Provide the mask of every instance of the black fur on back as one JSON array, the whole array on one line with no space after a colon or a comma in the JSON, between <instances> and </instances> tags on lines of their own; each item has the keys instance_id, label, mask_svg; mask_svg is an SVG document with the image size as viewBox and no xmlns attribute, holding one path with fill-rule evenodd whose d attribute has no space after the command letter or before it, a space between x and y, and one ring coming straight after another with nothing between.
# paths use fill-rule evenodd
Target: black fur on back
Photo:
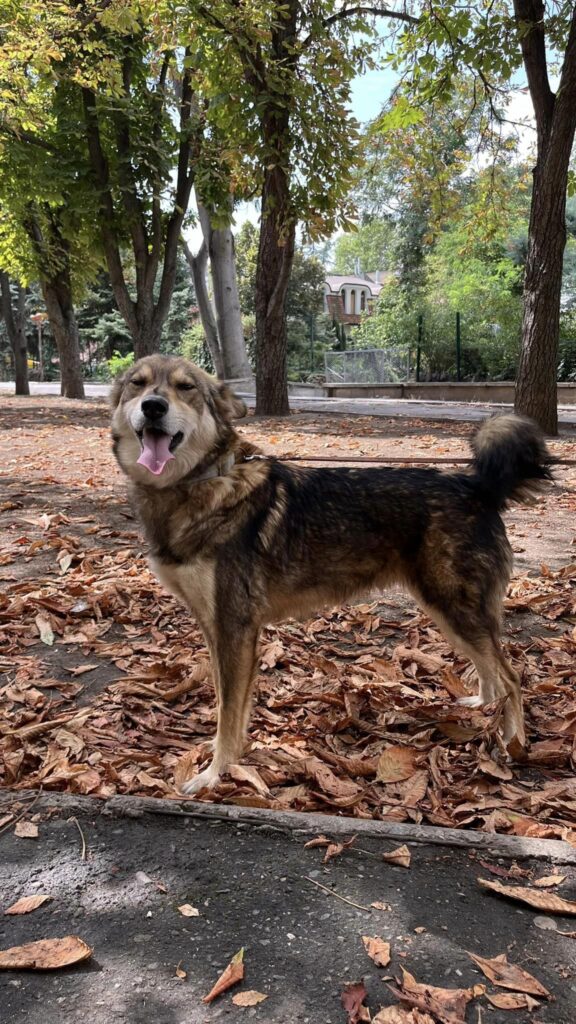
<instances>
[{"instance_id":1,"label":"black fur on back","mask_svg":"<svg viewBox=\"0 0 576 1024\"><path fill-rule=\"evenodd\" d=\"M492 507L502 511L510 502L529 502L538 494L545 482L552 479L550 467L553 460L547 448L542 431L531 419L514 415L495 416L485 421L474 436L471 443L474 455L473 474L481 490L483 500Z\"/></svg>"}]
</instances>

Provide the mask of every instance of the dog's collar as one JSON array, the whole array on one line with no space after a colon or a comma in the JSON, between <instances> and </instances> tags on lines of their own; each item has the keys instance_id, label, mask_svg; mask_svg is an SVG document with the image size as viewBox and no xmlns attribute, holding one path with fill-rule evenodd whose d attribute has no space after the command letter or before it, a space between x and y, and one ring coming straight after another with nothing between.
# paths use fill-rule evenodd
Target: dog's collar
<instances>
[{"instance_id":1,"label":"dog's collar","mask_svg":"<svg viewBox=\"0 0 576 1024\"><path fill-rule=\"evenodd\" d=\"M228 454L210 465L208 468L198 475L191 478L192 483L202 482L206 480L223 476L227 474L236 462L234 453L228 453Z\"/></svg>"}]
</instances>

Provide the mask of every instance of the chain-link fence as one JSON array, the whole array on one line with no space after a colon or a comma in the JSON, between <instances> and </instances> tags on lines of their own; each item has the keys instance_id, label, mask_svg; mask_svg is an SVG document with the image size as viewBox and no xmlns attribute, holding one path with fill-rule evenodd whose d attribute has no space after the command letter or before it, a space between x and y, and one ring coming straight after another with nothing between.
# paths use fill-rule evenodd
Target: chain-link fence
<instances>
[{"instance_id":1,"label":"chain-link fence","mask_svg":"<svg viewBox=\"0 0 576 1024\"><path fill-rule=\"evenodd\" d=\"M349 383L382 384L407 381L410 377L410 351L405 347L399 346L380 349L356 349L325 353L325 375L327 383Z\"/></svg>"}]
</instances>

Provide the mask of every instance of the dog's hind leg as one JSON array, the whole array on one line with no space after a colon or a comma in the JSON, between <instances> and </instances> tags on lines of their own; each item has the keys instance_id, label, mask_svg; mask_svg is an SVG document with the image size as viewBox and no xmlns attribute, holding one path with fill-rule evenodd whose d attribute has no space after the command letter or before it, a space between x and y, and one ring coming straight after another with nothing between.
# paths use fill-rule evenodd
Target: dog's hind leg
<instances>
[{"instance_id":1,"label":"dog's hind leg","mask_svg":"<svg viewBox=\"0 0 576 1024\"><path fill-rule=\"evenodd\" d=\"M468 607L466 601L460 602L457 609L448 601L424 601L418 598L425 610L438 625L451 644L471 660L478 674L479 686L478 696L463 699L462 703L477 707L506 697L503 714L503 739L508 744L514 740L514 747L525 748L526 742L520 678L506 660L500 643L499 595L494 594L487 607L479 601L472 607Z\"/></svg>"},{"instance_id":2,"label":"dog's hind leg","mask_svg":"<svg viewBox=\"0 0 576 1024\"><path fill-rule=\"evenodd\" d=\"M181 787L183 793L190 795L215 786L228 765L237 762L242 753L247 723L249 718L258 630L253 627L249 630L235 631L228 625L227 630L209 642L217 701L218 722L216 735L213 746L213 759L209 767L193 778L185 782Z\"/></svg>"}]
</instances>

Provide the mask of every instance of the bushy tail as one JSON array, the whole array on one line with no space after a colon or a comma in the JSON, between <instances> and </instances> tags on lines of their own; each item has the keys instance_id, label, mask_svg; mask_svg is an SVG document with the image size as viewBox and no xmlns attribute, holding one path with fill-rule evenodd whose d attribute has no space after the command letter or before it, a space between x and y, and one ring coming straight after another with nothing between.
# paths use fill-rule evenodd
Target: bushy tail
<instances>
[{"instance_id":1,"label":"bushy tail","mask_svg":"<svg viewBox=\"0 0 576 1024\"><path fill-rule=\"evenodd\" d=\"M502 415L489 419L483 423L472 440L474 459L473 470L485 501L501 511L511 502L528 502L536 496L545 482L552 479L550 468L553 461L547 448L542 431L534 422L527 418L513 415Z\"/></svg>"}]
</instances>

